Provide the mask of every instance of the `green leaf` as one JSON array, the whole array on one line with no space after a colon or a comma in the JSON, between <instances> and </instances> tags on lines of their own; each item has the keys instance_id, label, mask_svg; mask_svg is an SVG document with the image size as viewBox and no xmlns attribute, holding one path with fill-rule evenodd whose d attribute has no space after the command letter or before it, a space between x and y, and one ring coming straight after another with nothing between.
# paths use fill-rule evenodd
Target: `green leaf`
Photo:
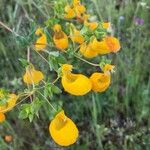
<instances>
[{"instance_id":1,"label":"green leaf","mask_svg":"<svg viewBox=\"0 0 150 150\"><path fill-rule=\"evenodd\" d=\"M52 85L52 91L54 94L58 94L62 93L61 89L54 85Z\"/></svg>"},{"instance_id":2,"label":"green leaf","mask_svg":"<svg viewBox=\"0 0 150 150\"><path fill-rule=\"evenodd\" d=\"M50 84L46 86L44 90L44 95L47 97L53 97L53 93L51 88L51 84Z\"/></svg>"},{"instance_id":3,"label":"green leaf","mask_svg":"<svg viewBox=\"0 0 150 150\"><path fill-rule=\"evenodd\" d=\"M32 122L34 117L35 116L31 113L30 115L29 113L29 121Z\"/></svg>"},{"instance_id":4,"label":"green leaf","mask_svg":"<svg viewBox=\"0 0 150 150\"><path fill-rule=\"evenodd\" d=\"M19 60L21 64L23 67L27 67L29 64L29 63L26 59L20 58Z\"/></svg>"},{"instance_id":5,"label":"green leaf","mask_svg":"<svg viewBox=\"0 0 150 150\"><path fill-rule=\"evenodd\" d=\"M38 116L38 114L39 110L44 102L39 100L38 98L35 99L31 102L33 103L27 104L23 104L21 108L21 112L19 113L19 117L20 119L24 119L29 118L29 121L32 122L35 115Z\"/></svg>"},{"instance_id":6,"label":"green leaf","mask_svg":"<svg viewBox=\"0 0 150 150\"><path fill-rule=\"evenodd\" d=\"M26 111L25 110L21 110L23 111L20 111L19 116L20 119L24 119L28 118L28 115Z\"/></svg>"}]
</instances>

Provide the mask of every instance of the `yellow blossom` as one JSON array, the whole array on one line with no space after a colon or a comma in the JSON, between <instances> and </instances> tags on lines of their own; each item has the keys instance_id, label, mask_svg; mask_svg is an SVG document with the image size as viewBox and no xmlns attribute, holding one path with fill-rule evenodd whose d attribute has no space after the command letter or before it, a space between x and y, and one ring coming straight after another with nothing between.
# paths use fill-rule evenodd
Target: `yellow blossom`
<instances>
[{"instance_id":1,"label":"yellow blossom","mask_svg":"<svg viewBox=\"0 0 150 150\"><path fill-rule=\"evenodd\" d=\"M95 38L94 39L92 43L92 49L94 49L97 53L103 55L101 54L106 54L111 52L105 40L99 41Z\"/></svg>"},{"instance_id":2,"label":"yellow blossom","mask_svg":"<svg viewBox=\"0 0 150 150\"><path fill-rule=\"evenodd\" d=\"M79 30L78 30L73 26L72 25L73 29L73 30L70 36L72 41L77 43L82 44L84 42L84 38L81 34Z\"/></svg>"},{"instance_id":3,"label":"yellow blossom","mask_svg":"<svg viewBox=\"0 0 150 150\"><path fill-rule=\"evenodd\" d=\"M67 19L71 19L75 17L76 16L74 8L69 5L66 5L65 8L65 13L66 11L65 18Z\"/></svg>"},{"instance_id":4,"label":"yellow blossom","mask_svg":"<svg viewBox=\"0 0 150 150\"><path fill-rule=\"evenodd\" d=\"M109 86L111 81L111 76L110 72L113 72L114 71L114 67L116 66L108 64L107 64L106 63L102 69L104 73L102 73L96 72L91 75L90 79L92 83L92 90L95 92L102 92L106 90Z\"/></svg>"},{"instance_id":5,"label":"yellow blossom","mask_svg":"<svg viewBox=\"0 0 150 150\"><path fill-rule=\"evenodd\" d=\"M105 38L105 40L111 52L115 52L114 53L119 51L121 47L120 44L119 40L117 38L110 36L109 36Z\"/></svg>"},{"instance_id":6,"label":"yellow blossom","mask_svg":"<svg viewBox=\"0 0 150 150\"><path fill-rule=\"evenodd\" d=\"M84 25L88 27L92 30L94 30L98 27L98 23L96 22L89 22L88 20L90 16L89 14L84 14L83 18L84 22Z\"/></svg>"},{"instance_id":7,"label":"yellow blossom","mask_svg":"<svg viewBox=\"0 0 150 150\"><path fill-rule=\"evenodd\" d=\"M90 43L86 44L87 43L83 43L80 47L80 51L83 56L87 58L92 58L97 56L98 55L97 51L94 51L96 50L92 48L93 46L91 45L93 45L91 41Z\"/></svg>"},{"instance_id":8,"label":"yellow blossom","mask_svg":"<svg viewBox=\"0 0 150 150\"><path fill-rule=\"evenodd\" d=\"M67 35L63 32L60 25L58 24L56 24L53 29L54 29L54 33L53 40L56 47L57 48L63 51L64 50L67 48L68 48L68 39Z\"/></svg>"},{"instance_id":9,"label":"yellow blossom","mask_svg":"<svg viewBox=\"0 0 150 150\"><path fill-rule=\"evenodd\" d=\"M73 5L68 5L68 3L65 7L65 13L64 17L67 19L71 19L75 17L78 17L76 18L80 17L81 17L81 16L86 10L85 6L83 6L80 2L80 0L74 0L73 3Z\"/></svg>"},{"instance_id":10,"label":"yellow blossom","mask_svg":"<svg viewBox=\"0 0 150 150\"><path fill-rule=\"evenodd\" d=\"M111 78L110 74L99 73L97 72L95 73L93 73L90 78L90 79L92 83L92 90L95 92L103 92L104 91L109 87Z\"/></svg>"},{"instance_id":11,"label":"yellow blossom","mask_svg":"<svg viewBox=\"0 0 150 150\"><path fill-rule=\"evenodd\" d=\"M98 54L105 54L113 52L116 52L120 50L120 44L118 39L114 37L110 36L108 36L103 39L104 40L99 41L95 38L93 41L92 46L92 50L93 48L96 52L97 51Z\"/></svg>"},{"instance_id":12,"label":"yellow blossom","mask_svg":"<svg viewBox=\"0 0 150 150\"><path fill-rule=\"evenodd\" d=\"M26 71L23 77L23 81L27 84L38 84L44 77L43 73L41 71L35 70L34 66L31 66L31 65L27 67L26 70Z\"/></svg>"},{"instance_id":13,"label":"yellow blossom","mask_svg":"<svg viewBox=\"0 0 150 150\"><path fill-rule=\"evenodd\" d=\"M65 63L62 67L62 73L63 73L61 82L65 90L66 91L71 94L74 95L79 96L87 94L91 89L92 86L90 81L85 75L79 74L75 74L71 73L72 69L72 65L66 64Z\"/></svg>"},{"instance_id":14,"label":"yellow blossom","mask_svg":"<svg viewBox=\"0 0 150 150\"><path fill-rule=\"evenodd\" d=\"M111 25L110 22L103 22L102 25L103 28L106 29L110 29Z\"/></svg>"},{"instance_id":15,"label":"yellow blossom","mask_svg":"<svg viewBox=\"0 0 150 150\"><path fill-rule=\"evenodd\" d=\"M115 65L114 67L114 65L106 64L105 65L102 69L104 73L109 72L114 72Z\"/></svg>"},{"instance_id":16,"label":"yellow blossom","mask_svg":"<svg viewBox=\"0 0 150 150\"><path fill-rule=\"evenodd\" d=\"M86 9L84 5L81 4L80 0L74 0L73 3L74 8L75 10L76 16L81 16L84 12L85 14Z\"/></svg>"},{"instance_id":17,"label":"yellow blossom","mask_svg":"<svg viewBox=\"0 0 150 150\"><path fill-rule=\"evenodd\" d=\"M15 105L18 98L18 96L14 94L9 94L5 96L9 97L8 98L5 104L0 104L0 122L1 124L4 120L5 122L6 117L5 119L5 114L3 114L11 110ZM5 98L3 93L1 91L0 98L1 99Z\"/></svg>"},{"instance_id":18,"label":"yellow blossom","mask_svg":"<svg viewBox=\"0 0 150 150\"><path fill-rule=\"evenodd\" d=\"M51 122L49 126L49 131L54 141L61 146L68 146L73 144L77 141L78 135L78 130L76 126L72 120L65 115L63 110L59 112Z\"/></svg>"},{"instance_id":19,"label":"yellow blossom","mask_svg":"<svg viewBox=\"0 0 150 150\"><path fill-rule=\"evenodd\" d=\"M90 22L86 20L84 21L84 25L88 27L92 30L94 30L98 27L98 23L96 22Z\"/></svg>"},{"instance_id":20,"label":"yellow blossom","mask_svg":"<svg viewBox=\"0 0 150 150\"><path fill-rule=\"evenodd\" d=\"M47 43L47 39L45 33L44 34L42 28L38 28L35 33L35 34L40 37L37 39L35 44L35 48L37 51L41 51L46 48Z\"/></svg>"},{"instance_id":21,"label":"yellow blossom","mask_svg":"<svg viewBox=\"0 0 150 150\"><path fill-rule=\"evenodd\" d=\"M0 123L4 122L6 118L5 117L4 113L1 113L0 111Z\"/></svg>"}]
</instances>

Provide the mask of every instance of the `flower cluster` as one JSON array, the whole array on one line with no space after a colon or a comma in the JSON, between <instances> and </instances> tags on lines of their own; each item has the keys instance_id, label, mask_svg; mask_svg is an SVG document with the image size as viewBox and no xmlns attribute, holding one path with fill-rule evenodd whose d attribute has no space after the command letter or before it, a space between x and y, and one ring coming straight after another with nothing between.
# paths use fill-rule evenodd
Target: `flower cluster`
<instances>
[{"instance_id":1,"label":"flower cluster","mask_svg":"<svg viewBox=\"0 0 150 150\"><path fill-rule=\"evenodd\" d=\"M52 19L48 29L51 30L53 34L51 37L52 41L50 43L44 29L39 26L35 32L35 34L37 37L34 43L34 49L39 55L43 57L41 53L45 52L49 54L51 53L45 49L50 46L57 50L61 53L68 54L70 49L73 53L74 57L78 58L92 65L92 63L84 58L92 58L101 55L118 52L120 49L120 44L118 39L110 35L111 27L111 22L106 22L90 21L90 16L87 12L86 8L80 2L80 0L73 0L71 4L66 3L64 10L63 18L58 18L57 21ZM97 66L101 68L102 72L93 72L90 77L88 77L82 74L76 74L72 72L73 66L68 63L64 63L60 65L61 75L57 79L61 78L61 83L65 91L72 95L79 96L83 96L91 91L96 92L104 92L109 86L111 82L111 73L114 69L114 66L107 63L102 64L104 65L96 64L92 66ZM62 146L68 146L76 142L79 134L78 128L72 120L65 115L64 110L60 110L56 115L50 123L49 127L49 131L54 141L58 144ZM28 58L28 64L24 73L23 78L24 83L28 86L32 86L33 90L28 96L30 96L39 89L34 87L34 85L39 85L40 82L45 83L44 78L44 74L40 71L35 69L35 68ZM0 102L0 122L2 122L6 119L4 113L10 110L14 107L16 102L18 98L15 94L7 94L7 101L2 106ZM63 23L65 22L68 28L66 31L63 27L62 20L63 19ZM0 98L2 98L5 96L1 91ZM47 100L49 104L53 107L48 100ZM54 86L55 81L52 83ZM48 62L48 60L44 59Z\"/></svg>"}]
</instances>

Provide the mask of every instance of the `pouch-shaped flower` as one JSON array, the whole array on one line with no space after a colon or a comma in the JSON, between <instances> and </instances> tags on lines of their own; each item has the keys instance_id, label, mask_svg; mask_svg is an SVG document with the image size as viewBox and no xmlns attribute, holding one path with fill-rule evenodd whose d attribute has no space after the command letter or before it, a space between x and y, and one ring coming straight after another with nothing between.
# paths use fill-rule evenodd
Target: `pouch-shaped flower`
<instances>
[{"instance_id":1,"label":"pouch-shaped flower","mask_svg":"<svg viewBox=\"0 0 150 150\"><path fill-rule=\"evenodd\" d=\"M41 51L46 48L47 42L47 38L45 34L42 29L43 28L38 28L35 33L38 37L39 36L37 40L36 39L35 48L37 51Z\"/></svg>"},{"instance_id":2,"label":"pouch-shaped flower","mask_svg":"<svg viewBox=\"0 0 150 150\"><path fill-rule=\"evenodd\" d=\"M96 38L93 40L92 49L94 49L96 51L98 52L96 53L103 55L101 54L106 54L119 51L120 49L120 44L118 39L114 37L110 36L106 37L102 40L100 41L99 42Z\"/></svg>"},{"instance_id":3,"label":"pouch-shaped flower","mask_svg":"<svg viewBox=\"0 0 150 150\"><path fill-rule=\"evenodd\" d=\"M61 81L63 88L64 86L65 91L73 95L79 96L87 94L91 89L92 87L90 80L85 75L79 74L75 74L71 73L72 69L72 65L66 64L65 63L62 67L62 73L63 73Z\"/></svg>"},{"instance_id":4,"label":"pouch-shaped flower","mask_svg":"<svg viewBox=\"0 0 150 150\"><path fill-rule=\"evenodd\" d=\"M57 48L63 51L64 50L67 48L68 48L68 43L69 45L68 40L68 38L66 34L62 31L61 26L58 24L56 24L53 29L54 29L54 33L53 40L56 47Z\"/></svg>"},{"instance_id":5,"label":"pouch-shaped flower","mask_svg":"<svg viewBox=\"0 0 150 150\"><path fill-rule=\"evenodd\" d=\"M97 73L93 73L90 78L90 79L92 83L92 90L95 92L102 92L106 90L109 86L110 84L111 76L108 74L101 73L95 72Z\"/></svg>"},{"instance_id":6,"label":"pouch-shaped flower","mask_svg":"<svg viewBox=\"0 0 150 150\"><path fill-rule=\"evenodd\" d=\"M23 77L23 81L27 84L38 84L44 77L43 73L41 71L35 70L33 66L28 66L26 69L26 71Z\"/></svg>"},{"instance_id":7,"label":"pouch-shaped flower","mask_svg":"<svg viewBox=\"0 0 150 150\"><path fill-rule=\"evenodd\" d=\"M84 38L80 32L81 31L77 30L73 25L72 27L73 29L71 30L73 30L70 35L72 41L76 43L82 44L84 42Z\"/></svg>"},{"instance_id":8,"label":"pouch-shaped flower","mask_svg":"<svg viewBox=\"0 0 150 150\"><path fill-rule=\"evenodd\" d=\"M109 64L105 64L102 68L102 71L105 73L96 72L91 75L90 79L92 83L92 90L95 92L103 92L109 87L111 80L111 76L110 72L111 72L115 71L113 70L115 66Z\"/></svg>"},{"instance_id":9,"label":"pouch-shaped flower","mask_svg":"<svg viewBox=\"0 0 150 150\"><path fill-rule=\"evenodd\" d=\"M80 47L80 52L84 57L88 58L92 58L97 56L98 54L98 52L94 49L92 45L94 44L91 42L87 44L85 43L83 43Z\"/></svg>"},{"instance_id":10,"label":"pouch-shaped flower","mask_svg":"<svg viewBox=\"0 0 150 150\"><path fill-rule=\"evenodd\" d=\"M65 8L65 13L64 17L67 19L71 19L75 17L76 15L74 8L75 7L69 6L71 5L66 5Z\"/></svg>"},{"instance_id":11,"label":"pouch-shaped flower","mask_svg":"<svg viewBox=\"0 0 150 150\"><path fill-rule=\"evenodd\" d=\"M63 110L59 112L54 118L51 122L49 126L49 130L50 134L55 142L60 145L63 146L67 146L71 145L75 143L78 137L78 130L74 122L64 114L64 111Z\"/></svg>"}]
</instances>

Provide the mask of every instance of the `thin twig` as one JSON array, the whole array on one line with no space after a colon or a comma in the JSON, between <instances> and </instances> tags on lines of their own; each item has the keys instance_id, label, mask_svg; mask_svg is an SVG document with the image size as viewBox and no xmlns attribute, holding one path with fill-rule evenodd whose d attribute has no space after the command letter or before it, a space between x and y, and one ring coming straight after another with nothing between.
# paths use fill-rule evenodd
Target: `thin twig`
<instances>
[{"instance_id":1,"label":"thin twig","mask_svg":"<svg viewBox=\"0 0 150 150\"><path fill-rule=\"evenodd\" d=\"M57 111L54 107L49 101L41 92L37 91L48 103L52 108L53 110L57 112Z\"/></svg>"},{"instance_id":2,"label":"thin twig","mask_svg":"<svg viewBox=\"0 0 150 150\"><path fill-rule=\"evenodd\" d=\"M99 65L100 64L96 64L88 61L76 55L74 55L75 57L93 66L94 66L98 67Z\"/></svg>"},{"instance_id":3,"label":"thin twig","mask_svg":"<svg viewBox=\"0 0 150 150\"><path fill-rule=\"evenodd\" d=\"M28 47L27 50L27 61L30 62L30 47Z\"/></svg>"},{"instance_id":4,"label":"thin twig","mask_svg":"<svg viewBox=\"0 0 150 150\"><path fill-rule=\"evenodd\" d=\"M4 23L0 21L0 26L4 27L6 29L10 32L16 35L17 36L21 36L15 32L5 24Z\"/></svg>"}]
</instances>

